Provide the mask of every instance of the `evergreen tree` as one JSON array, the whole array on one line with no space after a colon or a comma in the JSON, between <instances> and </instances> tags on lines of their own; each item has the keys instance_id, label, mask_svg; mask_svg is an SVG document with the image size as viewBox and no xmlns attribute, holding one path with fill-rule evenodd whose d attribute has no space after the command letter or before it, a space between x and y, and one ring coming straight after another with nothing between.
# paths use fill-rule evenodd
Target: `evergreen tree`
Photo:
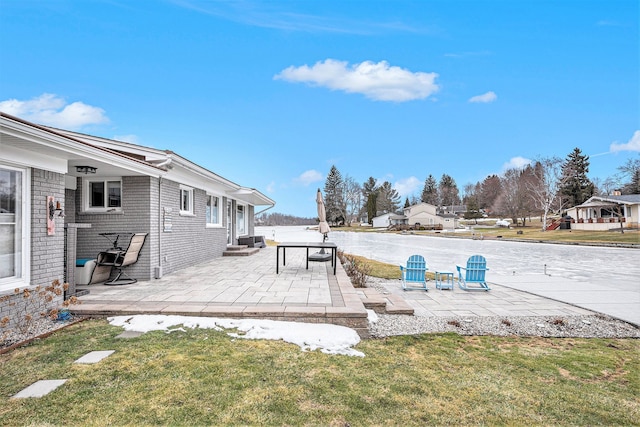
<instances>
[{"instance_id":1,"label":"evergreen tree","mask_svg":"<svg viewBox=\"0 0 640 427\"><path fill-rule=\"evenodd\" d=\"M474 197L470 197L467 201L466 207L466 211L464 214L464 218L467 219L474 219L481 218L482 214L479 212L479 208L477 203L477 199Z\"/></svg>"},{"instance_id":2,"label":"evergreen tree","mask_svg":"<svg viewBox=\"0 0 640 427\"><path fill-rule=\"evenodd\" d=\"M440 196L440 201L442 206L451 206L455 205L460 204L459 191L454 179L450 176L446 174L443 174L439 183L438 188Z\"/></svg>"},{"instance_id":3,"label":"evergreen tree","mask_svg":"<svg viewBox=\"0 0 640 427\"><path fill-rule=\"evenodd\" d=\"M562 180L563 184L561 188L561 193L568 206L574 206L582 204L594 194L594 185L588 177L589 167L589 157L583 154L579 148L575 148L567 157L562 166Z\"/></svg>"},{"instance_id":4,"label":"evergreen tree","mask_svg":"<svg viewBox=\"0 0 640 427\"><path fill-rule=\"evenodd\" d=\"M393 213L397 212L400 206L400 196L395 189L393 189L390 182L386 181L380 186L378 193L377 204L377 210L380 212L384 212Z\"/></svg>"},{"instance_id":5,"label":"evergreen tree","mask_svg":"<svg viewBox=\"0 0 640 427\"><path fill-rule=\"evenodd\" d=\"M334 164L331 168L325 182L324 192L325 200L324 199L327 221L334 224L345 221L346 219L344 215L345 210L343 192L343 181L342 176Z\"/></svg>"},{"instance_id":6,"label":"evergreen tree","mask_svg":"<svg viewBox=\"0 0 640 427\"><path fill-rule=\"evenodd\" d=\"M427 203L438 207L438 192L437 183L434 177L431 174L426 178L423 190L421 196L421 202Z\"/></svg>"},{"instance_id":7,"label":"evergreen tree","mask_svg":"<svg viewBox=\"0 0 640 427\"><path fill-rule=\"evenodd\" d=\"M373 224L372 223L373 218L377 216L377 200L378 194L377 192L373 192L368 195L366 203L367 216L369 224Z\"/></svg>"},{"instance_id":8,"label":"evergreen tree","mask_svg":"<svg viewBox=\"0 0 640 427\"><path fill-rule=\"evenodd\" d=\"M410 201L409 203L409 198L407 197L405 201L404 208L407 208L411 206Z\"/></svg>"},{"instance_id":9,"label":"evergreen tree","mask_svg":"<svg viewBox=\"0 0 640 427\"><path fill-rule=\"evenodd\" d=\"M479 210L478 201L478 194L481 186L478 182L477 184L469 184L465 185L465 195L462 202L466 205L466 210L464 214L464 219L475 219L483 217Z\"/></svg>"},{"instance_id":10,"label":"evergreen tree","mask_svg":"<svg viewBox=\"0 0 640 427\"><path fill-rule=\"evenodd\" d=\"M365 201L365 205L364 209L366 210L367 218L369 224L372 224L372 220L377 214L377 196L378 188L376 184L376 180L371 176L367 181L363 183L362 188L363 198Z\"/></svg>"},{"instance_id":11,"label":"evergreen tree","mask_svg":"<svg viewBox=\"0 0 640 427\"><path fill-rule=\"evenodd\" d=\"M494 174L487 177L480 185L480 189L478 193L478 205L480 209L487 210L491 210L494 206L496 201L502 192L502 182L499 176Z\"/></svg>"}]
</instances>

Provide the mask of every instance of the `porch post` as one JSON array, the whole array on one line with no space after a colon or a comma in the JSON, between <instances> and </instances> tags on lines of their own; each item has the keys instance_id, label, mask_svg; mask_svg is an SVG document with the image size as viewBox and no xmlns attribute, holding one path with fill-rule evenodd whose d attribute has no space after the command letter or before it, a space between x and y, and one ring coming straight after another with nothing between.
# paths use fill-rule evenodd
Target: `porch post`
<instances>
[{"instance_id":1,"label":"porch post","mask_svg":"<svg viewBox=\"0 0 640 427\"><path fill-rule=\"evenodd\" d=\"M66 292L65 300L67 296L75 296L76 292L75 274L77 250L77 228L91 228L91 224L85 223L69 223L65 225L65 237L66 257L65 261L66 266L65 271L65 281L69 286Z\"/></svg>"}]
</instances>

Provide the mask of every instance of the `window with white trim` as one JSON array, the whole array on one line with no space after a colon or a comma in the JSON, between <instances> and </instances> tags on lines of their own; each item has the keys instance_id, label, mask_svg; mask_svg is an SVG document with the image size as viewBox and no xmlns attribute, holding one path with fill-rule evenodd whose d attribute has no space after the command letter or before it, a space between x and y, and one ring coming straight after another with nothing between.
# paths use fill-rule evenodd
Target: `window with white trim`
<instances>
[{"instance_id":1,"label":"window with white trim","mask_svg":"<svg viewBox=\"0 0 640 427\"><path fill-rule=\"evenodd\" d=\"M221 222L220 203L221 202L220 197L212 195L207 195L207 201L205 210L205 214L206 222L207 226L221 226Z\"/></svg>"},{"instance_id":2,"label":"window with white trim","mask_svg":"<svg viewBox=\"0 0 640 427\"><path fill-rule=\"evenodd\" d=\"M194 215L194 192L193 188L188 187L180 185L180 215Z\"/></svg>"},{"instance_id":3,"label":"window with white trim","mask_svg":"<svg viewBox=\"0 0 640 427\"><path fill-rule=\"evenodd\" d=\"M245 216L246 210L246 206L242 205L237 205L236 211L237 233L238 236L242 236L246 234L246 214Z\"/></svg>"},{"instance_id":4,"label":"window with white trim","mask_svg":"<svg viewBox=\"0 0 640 427\"><path fill-rule=\"evenodd\" d=\"M122 205L122 182L121 178L88 178L84 180L84 198L83 205L85 211L102 212L106 212L121 211Z\"/></svg>"},{"instance_id":5,"label":"window with white trim","mask_svg":"<svg viewBox=\"0 0 640 427\"><path fill-rule=\"evenodd\" d=\"M29 278L28 265L29 243L29 233L27 220L28 182L28 169L11 167L0 164L0 290L12 289L22 285L28 284Z\"/></svg>"}]
</instances>

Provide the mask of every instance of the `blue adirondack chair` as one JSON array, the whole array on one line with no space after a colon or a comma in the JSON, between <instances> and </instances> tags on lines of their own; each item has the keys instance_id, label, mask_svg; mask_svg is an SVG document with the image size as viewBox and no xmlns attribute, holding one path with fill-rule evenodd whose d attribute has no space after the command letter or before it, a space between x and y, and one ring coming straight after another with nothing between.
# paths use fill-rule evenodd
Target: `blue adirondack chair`
<instances>
[{"instance_id":1,"label":"blue adirondack chair","mask_svg":"<svg viewBox=\"0 0 640 427\"><path fill-rule=\"evenodd\" d=\"M485 278L485 272L489 270L486 266L486 259L480 255L474 255L469 258L465 267L456 264L456 266L458 273L458 283L460 288L464 290L482 290L486 291L490 290Z\"/></svg>"},{"instance_id":2,"label":"blue adirondack chair","mask_svg":"<svg viewBox=\"0 0 640 427\"><path fill-rule=\"evenodd\" d=\"M419 255L412 255L408 260L406 266L399 266L402 274L402 286L403 290L418 289L428 291L426 273L428 267L423 256Z\"/></svg>"}]
</instances>

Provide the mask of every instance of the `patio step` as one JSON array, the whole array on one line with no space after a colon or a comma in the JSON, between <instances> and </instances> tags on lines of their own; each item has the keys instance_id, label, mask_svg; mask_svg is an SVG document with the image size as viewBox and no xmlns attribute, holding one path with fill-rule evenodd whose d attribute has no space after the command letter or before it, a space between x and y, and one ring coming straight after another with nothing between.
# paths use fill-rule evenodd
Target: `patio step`
<instances>
[{"instance_id":1,"label":"patio step","mask_svg":"<svg viewBox=\"0 0 640 427\"><path fill-rule=\"evenodd\" d=\"M361 300L365 308L373 310L377 313L390 314L414 315L414 310L401 296L390 294L381 295L376 289L370 288L362 289Z\"/></svg>"},{"instance_id":2,"label":"patio step","mask_svg":"<svg viewBox=\"0 0 640 427\"><path fill-rule=\"evenodd\" d=\"M246 245L229 245L225 251L223 252L223 256L249 256L254 254L258 252L260 248L251 248Z\"/></svg>"}]
</instances>

